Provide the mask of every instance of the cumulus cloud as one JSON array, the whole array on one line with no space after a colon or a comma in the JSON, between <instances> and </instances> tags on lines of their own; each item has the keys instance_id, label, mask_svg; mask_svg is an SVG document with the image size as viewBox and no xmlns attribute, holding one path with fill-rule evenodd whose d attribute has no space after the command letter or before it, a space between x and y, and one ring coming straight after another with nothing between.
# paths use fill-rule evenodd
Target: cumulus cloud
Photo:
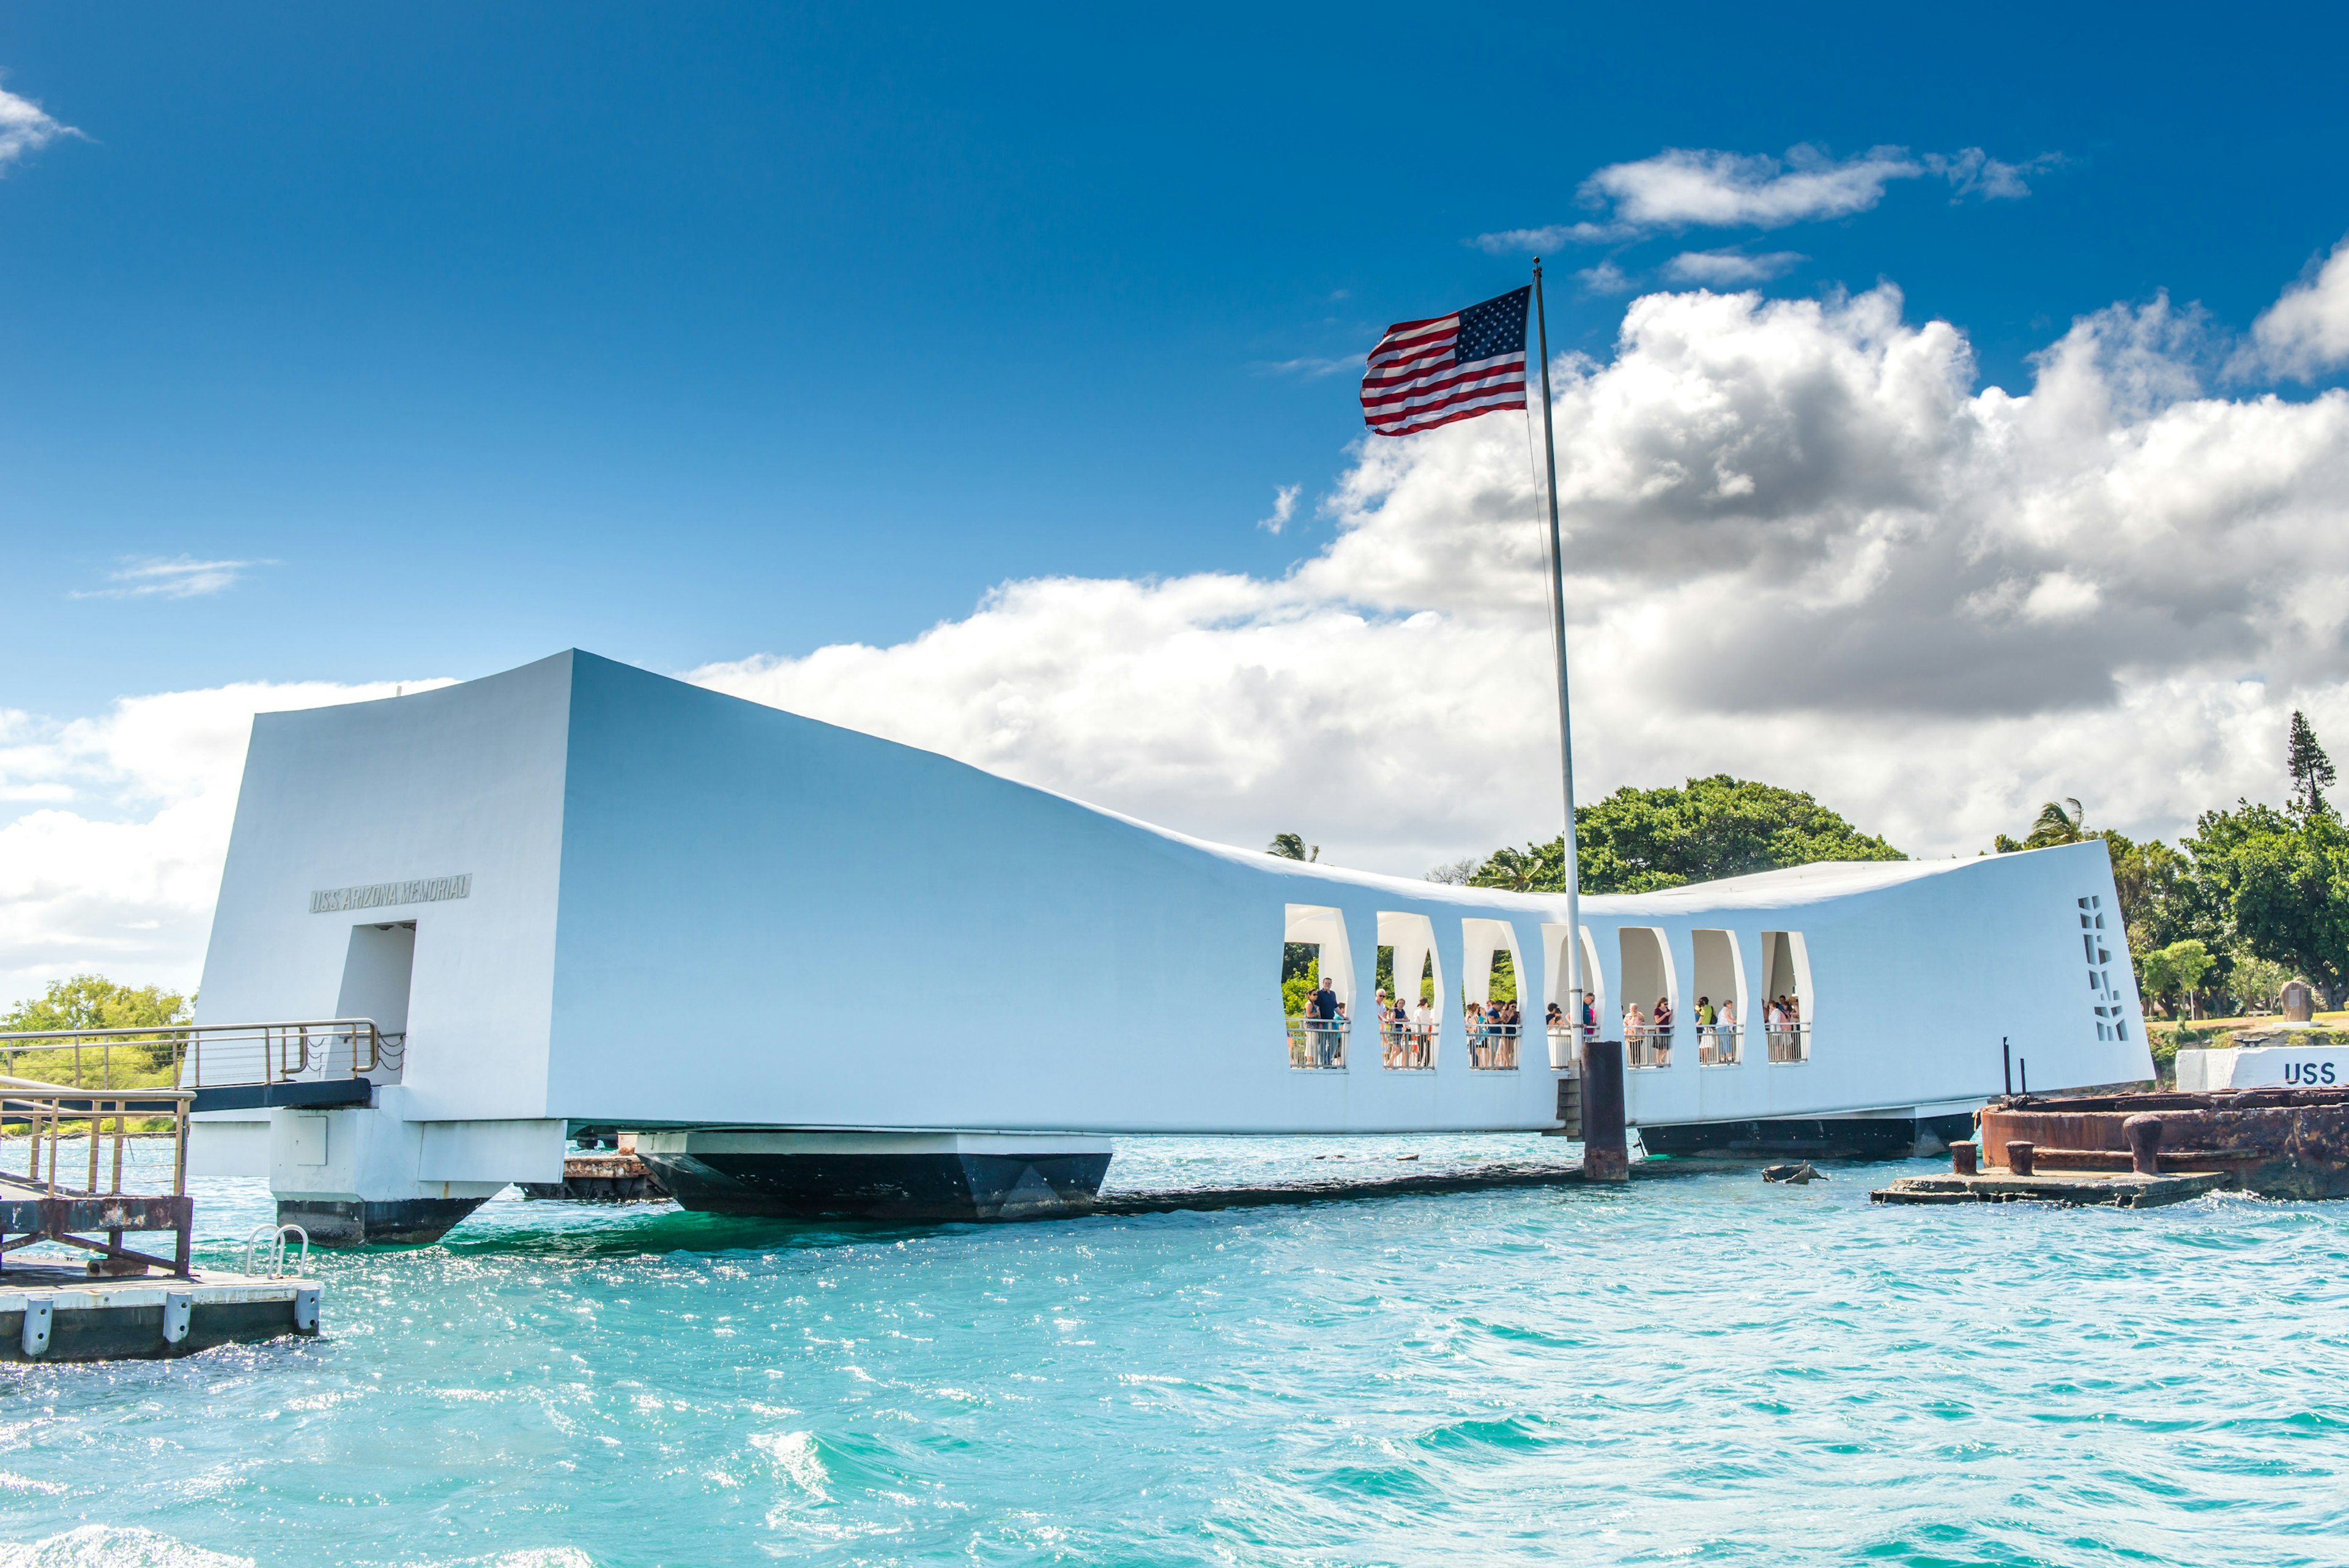
<instances>
[{"instance_id":1,"label":"cumulus cloud","mask_svg":"<svg viewBox=\"0 0 2349 1568\"><path fill-rule=\"evenodd\" d=\"M2313 277L2294 285L2254 323L2252 335L2256 356L2271 372L2307 381L2349 363L2349 238L2342 240Z\"/></svg>"},{"instance_id":2,"label":"cumulus cloud","mask_svg":"<svg viewBox=\"0 0 2349 1568\"><path fill-rule=\"evenodd\" d=\"M0 802L30 807L0 823L0 1005L38 992L51 979L91 968L133 982L196 983L254 713L392 696L396 686L302 682L238 685L120 700L102 715L64 722L43 721L22 711L0 711Z\"/></svg>"},{"instance_id":3,"label":"cumulus cloud","mask_svg":"<svg viewBox=\"0 0 2349 1568\"><path fill-rule=\"evenodd\" d=\"M2226 400L2202 389L2194 319L2161 299L2085 317L2038 356L2029 389L1978 389L1968 340L1951 322L1911 322L1890 286L1842 300L1766 301L1753 294L1651 294L1630 305L1612 358L1555 365L1581 777L1595 791L1723 769L1804 788L1916 853L1970 854L2059 794L2082 796L2099 823L2173 835L2208 805L2282 792L2282 734L2294 705L2325 729L2349 726L2349 398ZM732 661L692 673L712 686L898 738L1210 836L1253 844L1279 827L1310 830L1329 858L1402 872L1554 827L1541 553L1525 421L1503 416L1364 448L1330 501L1337 538L1279 579L1210 574L1149 583L1056 579L1005 584L977 612L903 644Z\"/></svg>"},{"instance_id":4,"label":"cumulus cloud","mask_svg":"<svg viewBox=\"0 0 2349 1568\"><path fill-rule=\"evenodd\" d=\"M31 100L0 88L0 172L60 137L81 135L75 128L62 124Z\"/></svg>"},{"instance_id":5,"label":"cumulus cloud","mask_svg":"<svg viewBox=\"0 0 2349 1568\"><path fill-rule=\"evenodd\" d=\"M1630 303L1610 355L1553 363L1580 782L1589 794L1723 770L1803 789L1915 854L1968 854L2026 825L2044 799L2080 796L2096 824L2169 836L2210 805L2283 794L2283 734L2295 707L2340 746L2349 708L2349 389L2293 400L2213 393L2206 329L2163 297L2083 317L2035 357L2026 388L1982 387L1959 326L1909 317L1896 287L1846 297L1768 301L1756 293L1652 293ZM1408 875L1557 826L1546 594L1527 418L1505 414L1360 447L1324 505L1335 536L1279 576L1211 572L1153 580L1044 578L1003 583L975 611L901 643L735 659L688 672L709 686L901 740L1206 837L1249 846L1298 830L1333 861ZM9 717L0 733L0 786L76 791L0 828L0 971L32 975L94 957L129 975L192 976L247 711L298 694L258 687L129 703L79 729Z\"/></svg>"},{"instance_id":6,"label":"cumulus cloud","mask_svg":"<svg viewBox=\"0 0 2349 1568\"><path fill-rule=\"evenodd\" d=\"M183 555L175 558L143 558L132 560L109 575L109 587L75 591L70 597L118 598L154 597L174 598L201 597L221 592L236 584L246 570L270 562L243 560L199 560Z\"/></svg>"},{"instance_id":7,"label":"cumulus cloud","mask_svg":"<svg viewBox=\"0 0 2349 1568\"><path fill-rule=\"evenodd\" d=\"M1751 255L1733 250L1723 250L1682 253L1665 263L1665 274L1676 281L1694 283L1710 286L1734 286L1771 280L1809 258L1800 254L1787 251Z\"/></svg>"},{"instance_id":8,"label":"cumulus cloud","mask_svg":"<svg viewBox=\"0 0 2349 1568\"><path fill-rule=\"evenodd\" d=\"M1279 535L1292 519L1301 486L1293 484L1276 488L1274 509L1270 514L1257 522L1257 526L1275 535Z\"/></svg>"}]
</instances>

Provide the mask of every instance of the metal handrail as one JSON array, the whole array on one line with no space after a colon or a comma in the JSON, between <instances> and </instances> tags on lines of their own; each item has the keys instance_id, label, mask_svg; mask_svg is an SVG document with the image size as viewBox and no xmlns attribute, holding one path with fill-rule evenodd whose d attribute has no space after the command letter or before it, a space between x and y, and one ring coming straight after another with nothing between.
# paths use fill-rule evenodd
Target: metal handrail
<instances>
[{"instance_id":1,"label":"metal handrail","mask_svg":"<svg viewBox=\"0 0 2349 1568\"><path fill-rule=\"evenodd\" d=\"M1781 1024L1763 1023L1759 1025L1766 1038L1767 1058L1770 1063L1785 1064L1805 1062L1809 1059L1809 1040L1812 1024L1806 1020Z\"/></svg>"},{"instance_id":2,"label":"metal handrail","mask_svg":"<svg viewBox=\"0 0 2349 1568\"><path fill-rule=\"evenodd\" d=\"M108 1091L0 1075L0 1128L13 1122L25 1124L29 1151L29 1166L23 1176L0 1169L0 1184L40 1191L47 1197L91 1198L120 1196L129 1119L167 1115L171 1118L173 1197L184 1195L186 1130L193 1093L185 1089L157 1087ZM59 1147L67 1124L86 1124L86 1130L75 1136L88 1141L88 1187L78 1188L59 1182ZM109 1120L113 1123L110 1187L100 1187L101 1150ZM44 1132L47 1152L47 1177L41 1175Z\"/></svg>"},{"instance_id":3,"label":"metal handrail","mask_svg":"<svg viewBox=\"0 0 2349 1568\"><path fill-rule=\"evenodd\" d=\"M1733 1065L1740 1062L1740 1023L1716 1022L1710 1023L1696 1023L1692 1025L1696 1038L1700 1065Z\"/></svg>"},{"instance_id":4,"label":"metal handrail","mask_svg":"<svg viewBox=\"0 0 2349 1568\"><path fill-rule=\"evenodd\" d=\"M1464 1014L1464 1026L1466 1032L1470 1069L1481 1071L1513 1070L1517 1066L1517 1042L1524 1024L1490 1022L1471 1012Z\"/></svg>"},{"instance_id":5,"label":"metal handrail","mask_svg":"<svg viewBox=\"0 0 2349 1568\"><path fill-rule=\"evenodd\" d=\"M1342 1015L1328 1018L1301 1015L1286 1020L1291 1068L1309 1070L1334 1070L1345 1067L1345 1044L1351 1020Z\"/></svg>"},{"instance_id":6,"label":"metal handrail","mask_svg":"<svg viewBox=\"0 0 2349 1568\"><path fill-rule=\"evenodd\" d=\"M1627 1067L1635 1070L1667 1068L1671 1065L1671 1027L1650 1024L1634 1027L1627 1026L1623 1032Z\"/></svg>"},{"instance_id":7,"label":"metal handrail","mask_svg":"<svg viewBox=\"0 0 2349 1568\"><path fill-rule=\"evenodd\" d=\"M240 1023L0 1032L0 1063L23 1054L72 1050L77 1087L85 1077L84 1047L94 1046L99 1057L100 1088L128 1087L114 1084L114 1046L146 1041L171 1048L173 1081L191 1088L264 1085L305 1078L354 1078L381 1075L396 1079L404 1070L405 1032L384 1032L368 1018L336 1018Z\"/></svg>"},{"instance_id":8,"label":"metal handrail","mask_svg":"<svg viewBox=\"0 0 2349 1568\"><path fill-rule=\"evenodd\" d=\"M253 1277L255 1249L264 1244L262 1239L265 1234L269 1239L269 1279L283 1277L288 1231L299 1239L301 1248L295 1272L298 1275L306 1266L309 1239L304 1227L294 1223L274 1224L265 1222L250 1232L244 1247L240 1273Z\"/></svg>"}]
</instances>

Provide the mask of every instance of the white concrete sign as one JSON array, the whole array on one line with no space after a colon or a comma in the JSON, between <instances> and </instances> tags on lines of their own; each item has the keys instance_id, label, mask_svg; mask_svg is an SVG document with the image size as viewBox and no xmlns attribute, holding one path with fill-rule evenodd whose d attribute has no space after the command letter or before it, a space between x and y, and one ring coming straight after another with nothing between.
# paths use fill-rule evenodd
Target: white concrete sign
<instances>
[{"instance_id":1,"label":"white concrete sign","mask_svg":"<svg viewBox=\"0 0 2349 1568\"><path fill-rule=\"evenodd\" d=\"M336 912L406 904L465 898L470 896L471 873L458 875L313 891L310 897L310 913Z\"/></svg>"}]
</instances>

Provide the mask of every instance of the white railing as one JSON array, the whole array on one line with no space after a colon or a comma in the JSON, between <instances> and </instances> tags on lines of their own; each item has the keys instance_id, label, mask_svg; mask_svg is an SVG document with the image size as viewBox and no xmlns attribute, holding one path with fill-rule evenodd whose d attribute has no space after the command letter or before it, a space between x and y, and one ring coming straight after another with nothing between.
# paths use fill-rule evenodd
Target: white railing
<instances>
[{"instance_id":1,"label":"white railing","mask_svg":"<svg viewBox=\"0 0 2349 1568\"><path fill-rule=\"evenodd\" d=\"M1624 1033L1627 1068L1636 1070L1668 1068L1671 1064L1671 1027L1651 1025L1626 1026Z\"/></svg>"},{"instance_id":2,"label":"white railing","mask_svg":"<svg viewBox=\"0 0 2349 1568\"><path fill-rule=\"evenodd\" d=\"M1546 1025L1551 1067L1575 1070L1579 1068L1581 1048L1585 1038L1596 1039L1595 1030L1585 1034L1566 1023Z\"/></svg>"},{"instance_id":3,"label":"white railing","mask_svg":"<svg viewBox=\"0 0 2349 1568\"><path fill-rule=\"evenodd\" d=\"M1409 1071L1433 1070L1437 1031L1432 1021L1423 1025L1414 1021L1399 1022L1390 1018L1381 1024L1382 1065L1390 1070Z\"/></svg>"},{"instance_id":4,"label":"white railing","mask_svg":"<svg viewBox=\"0 0 2349 1568\"><path fill-rule=\"evenodd\" d=\"M1700 1065L1734 1065L1740 1059L1737 1024L1717 1023L1694 1024Z\"/></svg>"},{"instance_id":5,"label":"white railing","mask_svg":"<svg viewBox=\"0 0 2349 1568\"><path fill-rule=\"evenodd\" d=\"M1806 1021L1781 1024L1765 1024L1764 1030L1767 1046L1767 1060L1772 1064L1790 1064L1805 1062L1809 1059L1809 1036L1811 1026Z\"/></svg>"},{"instance_id":6,"label":"white railing","mask_svg":"<svg viewBox=\"0 0 2349 1568\"><path fill-rule=\"evenodd\" d=\"M1517 1048L1521 1024L1491 1022L1470 1014L1463 1020L1471 1070L1514 1070L1517 1065Z\"/></svg>"},{"instance_id":7,"label":"white railing","mask_svg":"<svg viewBox=\"0 0 2349 1568\"><path fill-rule=\"evenodd\" d=\"M1287 1028L1291 1069L1304 1070L1337 1070L1345 1068L1345 1044L1350 1021L1343 1016L1329 1019L1302 1016L1288 1019Z\"/></svg>"}]
</instances>

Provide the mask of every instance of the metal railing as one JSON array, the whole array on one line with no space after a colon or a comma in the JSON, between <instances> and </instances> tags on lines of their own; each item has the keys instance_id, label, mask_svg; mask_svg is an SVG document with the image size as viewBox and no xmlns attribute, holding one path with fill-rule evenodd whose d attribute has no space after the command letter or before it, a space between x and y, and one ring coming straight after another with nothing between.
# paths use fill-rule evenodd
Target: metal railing
<instances>
[{"instance_id":1,"label":"metal railing","mask_svg":"<svg viewBox=\"0 0 2349 1568\"><path fill-rule=\"evenodd\" d=\"M1350 1020L1341 1017L1326 1019L1304 1016L1288 1018L1287 1027L1291 1068L1308 1070L1333 1070L1345 1068L1345 1045Z\"/></svg>"},{"instance_id":2,"label":"metal railing","mask_svg":"<svg viewBox=\"0 0 2349 1568\"><path fill-rule=\"evenodd\" d=\"M278 1084L305 1079L378 1078L398 1082L404 1066L405 1032L383 1033L371 1019L355 1018L215 1025L0 1033L0 1066L12 1066L34 1057L51 1078L65 1076L69 1064L72 1087L105 1090L140 1086L133 1079L156 1080L168 1064L170 1083L191 1088Z\"/></svg>"},{"instance_id":3,"label":"metal railing","mask_svg":"<svg viewBox=\"0 0 2349 1568\"><path fill-rule=\"evenodd\" d=\"M1700 1065L1727 1065L1738 1064L1740 1058L1738 1024L1716 1023L1694 1024Z\"/></svg>"},{"instance_id":4,"label":"metal railing","mask_svg":"<svg viewBox=\"0 0 2349 1568\"><path fill-rule=\"evenodd\" d=\"M1422 1071L1433 1069L1437 1031L1433 1022L1423 1025L1414 1022L1399 1022L1390 1019L1381 1024L1382 1064L1390 1070Z\"/></svg>"},{"instance_id":5,"label":"metal railing","mask_svg":"<svg viewBox=\"0 0 2349 1568\"><path fill-rule=\"evenodd\" d=\"M1791 1064L1804 1062L1809 1060L1809 1038L1811 1024L1806 1022L1764 1025L1768 1061L1773 1064Z\"/></svg>"},{"instance_id":6,"label":"metal railing","mask_svg":"<svg viewBox=\"0 0 2349 1568\"><path fill-rule=\"evenodd\" d=\"M174 1197L184 1194L186 1126L192 1092L171 1087L142 1087L111 1092L0 1075L0 1129L23 1132L27 1143L26 1168L21 1175L0 1165L0 1187L36 1191L44 1197L91 1198L121 1196L126 1139L133 1136L130 1122L169 1117ZM67 1127L75 1127L69 1141L88 1144L86 1175L80 1171L81 1156L75 1156L73 1167L61 1167L61 1146L68 1140ZM82 1174L86 1185L77 1186L60 1177L61 1168L68 1175ZM111 1123L111 1160L103 1158ZM101 1185L102 1165L109 1174Z\"/></svg>"},{"instance_id":7,"label":"metal railing","mask_svg":"<svg viewBox=\"0 0 2349 1568\"><path fill-rule=\"evenodd\" d=\"M1495 1023L1477 1018L1472 1014L1464 1021L1470 1070L1514 1070L1517 1064L1517 1049L1521 1024Z\"/></svg>"},{"instance_id":8,"label":"metal railing","mask_svg":"<svg viewBox=\"0 0 2349 1568\"><path fill-rule=\"evenodd\" d=\"M1595 1030L1587 1033L1576 1030L1571 1024L1561 1023L1546 1025L1551 1067L1574 1071L1579 1069L1581 1048L1586 1039L1597 1039Z\"/></svg>"},{"instance_id":9,"label":"metal railing","mask_svg":"<svg viewBox=\"0 0 2349 1568\"><path fill-rule=\"evenodd\" d=\"M1671 1065L1671 1027L1649 1024L1634 1027L1626 1025L1624 1033L1627 1068L1636 1070L1667 1068Z\"/></svg>"},{"instance_id":10,"label":"metal railing","mask_svg":"<svg viewBox=\"0 0 2349 1568\"><path fill-rule=\"evenodd\" d=\"M0 1130L22 1131L26 1149L22 1171L0 1164L0 1259L47 1241L90 1252L89 1272L108 1275L140 1274L159 1268L185 1278L191 1272L192 1202L185 1193L187 1127L193 1092L170 1087L134 1087L106 1091L9 1076L0 1078ZM172 1192L167 1197L124 1190L125 1150L134 1122L143 1125L168 1118ZM158 1257L123 1245L125 1232L168 1231L176 1237L172 1258Z\"/></svg>"}]
</instances>

